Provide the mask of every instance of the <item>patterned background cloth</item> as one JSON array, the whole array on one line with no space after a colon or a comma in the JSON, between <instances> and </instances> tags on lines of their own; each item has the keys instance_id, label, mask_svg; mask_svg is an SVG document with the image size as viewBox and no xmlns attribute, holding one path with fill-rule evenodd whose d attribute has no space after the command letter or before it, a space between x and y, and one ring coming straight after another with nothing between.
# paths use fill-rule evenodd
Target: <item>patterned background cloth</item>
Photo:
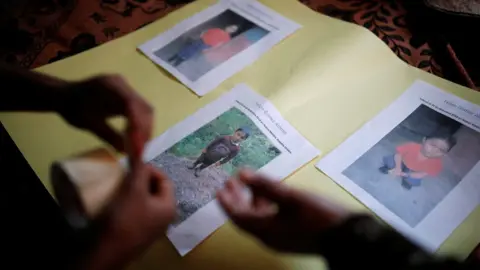
<instances>
[{"instance_id":1,"label":"patterned background cloth","mask_svg":"<svg viewBox=\"0 0 480 270\"><path fill-rule=\"evenodd\" d=\"M0 46L0 61L8 64L26 68L34 68L68 57L119 37L140 28L182 6L180 5L169 5L162 0L4 0L0 4L0 29L4 37ZM418 42L408 29L405 22L406 11L401 1L389 0L299 0L317 12L361 25L370 30L382 40L403 60L412 65L441 76L441 69L435 63L432 51L427 43Z\"/></svg>"}]
</instances>

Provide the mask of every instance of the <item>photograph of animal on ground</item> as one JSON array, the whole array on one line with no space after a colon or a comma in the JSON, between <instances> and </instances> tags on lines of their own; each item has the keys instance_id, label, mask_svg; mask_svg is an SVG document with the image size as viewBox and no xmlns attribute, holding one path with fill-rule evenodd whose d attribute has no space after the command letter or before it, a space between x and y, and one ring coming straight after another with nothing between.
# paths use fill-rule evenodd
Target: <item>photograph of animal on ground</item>
<instances>
[{"instance_id":1,"label":"photograph of animal on ground","mask_svg":"<svg viewBox=\"0 0 480 270\"><path fill-rule=\"evenodd\" d=\"M412 227L418 225L457 185L476 164L480 159L480 134L468 127L422 104L402 122L345 170L343 174L367 192L392 212Z\"/></svg>"},{"instance_id":2,"label":"photograph of animal on ground","mask_svg":"<svg viewBox=\"0 0 480 270\"><path fill-rule=\"evenodd\" d=\"M231 10L227 10L217 16L187 31L164 47L154 52L155 55L175 68L182 74L191 81L196 81L204 75L237 54L243 51L260 40L270 32Z\"/></svg>"},{"instance_id":3,"label":"photograph of animal on ground","mask_svg":"<svg viewBox=\"0 0 480 270\"><path fill-rule=\"evenodd\" d=\"M213 120L182 139L170 148L150 161L152 165L164 171L174 183L177 202L177 211L179 216L174 226L176 226L185 220L199 209L214 199L216 191L224 186L225 181L233 175L240 169L246 168L255 171L263 167L281 154L280 150L272 144L270 140L255 124L248 116L237 108L233 107Z\"/></svg>"}]
</instances>

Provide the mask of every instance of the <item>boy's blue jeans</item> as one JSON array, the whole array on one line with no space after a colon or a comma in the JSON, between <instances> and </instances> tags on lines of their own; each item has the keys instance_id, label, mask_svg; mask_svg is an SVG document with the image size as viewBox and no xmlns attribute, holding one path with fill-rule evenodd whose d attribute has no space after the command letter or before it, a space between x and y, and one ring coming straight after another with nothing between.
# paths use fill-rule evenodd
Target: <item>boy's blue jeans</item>
<instances>
[{"instance_id":1,"label":"boy's blue jeans","mask_svg":"<svg viewBox=\"0 0 480 270\"><path fill-rule=\"evenodd\" d=\"M181 50L177 53L178 57L185 61L193 57L207 49L211 47L209 46L203 42L203 40L199 39L201 40L196 40L191 42L191 43L184 45L184 47L180 49Z\"/></svg>"},{"instance_id":2,"label":"boy's blue jeans","mask_svg":"<svg viewBox=\"0 0 480 270\"><path fill-rule=\"evenodd\" d=\"M385 167L386 167L390 170L395 168L396 166L394 155L389 155L384 157L383 158L383 162ZM403 177L402 179L412 186L420 186L421 184L422 179L421 178ZM415 172L411 170L402 162L401 166L402 170L402 172L406 173L410 173Z\"/></svg>"}]
</instances>

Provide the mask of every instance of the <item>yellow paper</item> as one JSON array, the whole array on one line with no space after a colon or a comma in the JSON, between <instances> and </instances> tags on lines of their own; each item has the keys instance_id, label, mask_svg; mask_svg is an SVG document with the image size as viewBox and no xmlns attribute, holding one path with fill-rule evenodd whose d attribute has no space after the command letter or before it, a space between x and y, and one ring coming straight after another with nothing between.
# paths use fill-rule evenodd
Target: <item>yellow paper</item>
<instances>
[{"instance_id":1,"label":"yellow paper","mask_svg":"<svg viewBox=\"0 0 480 270\"><path fill-rule=\"evenodd\" d=\"M479 105L480 94L409 66L396 57L384 43L366 29L318 14L295 0L262 0L261 2L300 24L304 27L268 52L254 64L226 81L214 91L201 99L136 51L136 47L173 26L177 23L215 2L214 0L199 0L140 30L81 54L41 68L40 71L66 79L76 80L101 73L119 73L124 75L130 84L156 108L154 136L158 136L172 125L180 121L237 84L244 82L272 101L287 120L318 148L326 154L392 102L418 78ZM319 259L277 256L238 231L231 225L225 225L186 257L181 260L167 240L161 240L133 266L142 269L251 269L320 269L322 264ZM100 141L88 133L73 129L54 114L7 113L0 115L1 120L30 164L47 188L51 190L48 174L49 165L54 161L99 145ZM356 211L369 211L326 176L314 168L313 161L286 180L289 184L310 190L335 200ZM465 257L480 240L480 209L476 210L452 235L443 245L439 252Z\"/></svg>"}]
</instances>

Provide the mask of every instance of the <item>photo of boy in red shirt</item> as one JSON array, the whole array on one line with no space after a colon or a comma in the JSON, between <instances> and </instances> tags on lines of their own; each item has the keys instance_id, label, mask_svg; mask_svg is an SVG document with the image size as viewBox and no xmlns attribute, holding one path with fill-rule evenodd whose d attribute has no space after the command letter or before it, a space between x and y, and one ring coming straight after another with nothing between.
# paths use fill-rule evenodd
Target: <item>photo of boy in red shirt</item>
<instances>
[{"instance_id":1,"label":"photo of boy in red shirt","mask_svg":"<svg viewBox=\"0 0 480 270\"><path fill-rule=\"evenodd\" d=\"M175 76L180 76L190 82L197 82L205 75L218 68L222 68L228 71L229 67L228 63L231 59L233 62L243 59L234 57L249 49L254 50L251 47L268 35L270 31L260 26L233 10L228 9L206 20L198 20L184 25L180 24L177 26L182 28L167 35L173 37L168 37L169 43L162 47L154 49L153 54L162 61L160 64ZM220 77L212 75L211 79Z\"/></svg>"},{"instance_id":2,"label":"photo of boy in red shirt","mask_svg":"<svg viewBox=\"0 0 480 270\"><path fill-rule=\"evenodd\" d=\"M464 180L480 161L480 132L469 127L450 117L427 106L422 104L389 131L385 135L344 170L342 174L363 190L370 196L402 220L409 226L413 228L419 224ZM370 139L367 135L362 135L366 142ZM371 134L378 131L374 127Z\"/></svg>"},{"instance_id":3,"label":"photo of boy in red shirt","mask_svg":"<svg viewBox=\"0 0 480 270\"><path fill-rule=\"evenodd\" d=\"M235 25L230 25L222 29L220 28L213 28L206 30L201 33L200 37L192 40L179 49L177 53L168 59L168 61L172 66L176 67L188 60L198 55L207 51L207 50L215 48L227 43L231 40L233 34L239 30L239 26Z\"/></svg>"},{"instance_id":4,"label":"photo of boy in red shirt","mask_svg":"<svg viewBox=\"0 0 480 270\"><path fill-rule=\"evenodd\" d=\"M244 127L236 130L233 135L227 136L221 136L210 142L206 148L202 150L202 153L192 165L187 168L194 170L194 174L197 178L199 176L199 172L213 165L218 167L228 162L238 155L240 148L240 143L248 138L250 134L249 128Z\"/></svg>"},{"instance_id":5,"label":"photo of boy in red shirt","mask_svg":"<svg viewBox=\"0 0 480 270\"><path fill-rule=\"evenodd\" d=\"M421 185L423 179L428 176L433 177L438 176L441 172L443 168L443 163L442 159L456 144L456 139L452 137L447 137L433 136L431 137L425 137L421 143L409 142L398 146L394 155L385 156L383 159L383 166L379 168L379 171L385 174L402 177L402 187L409 190L413 187Z\"/></svg>"}]
</instances>

